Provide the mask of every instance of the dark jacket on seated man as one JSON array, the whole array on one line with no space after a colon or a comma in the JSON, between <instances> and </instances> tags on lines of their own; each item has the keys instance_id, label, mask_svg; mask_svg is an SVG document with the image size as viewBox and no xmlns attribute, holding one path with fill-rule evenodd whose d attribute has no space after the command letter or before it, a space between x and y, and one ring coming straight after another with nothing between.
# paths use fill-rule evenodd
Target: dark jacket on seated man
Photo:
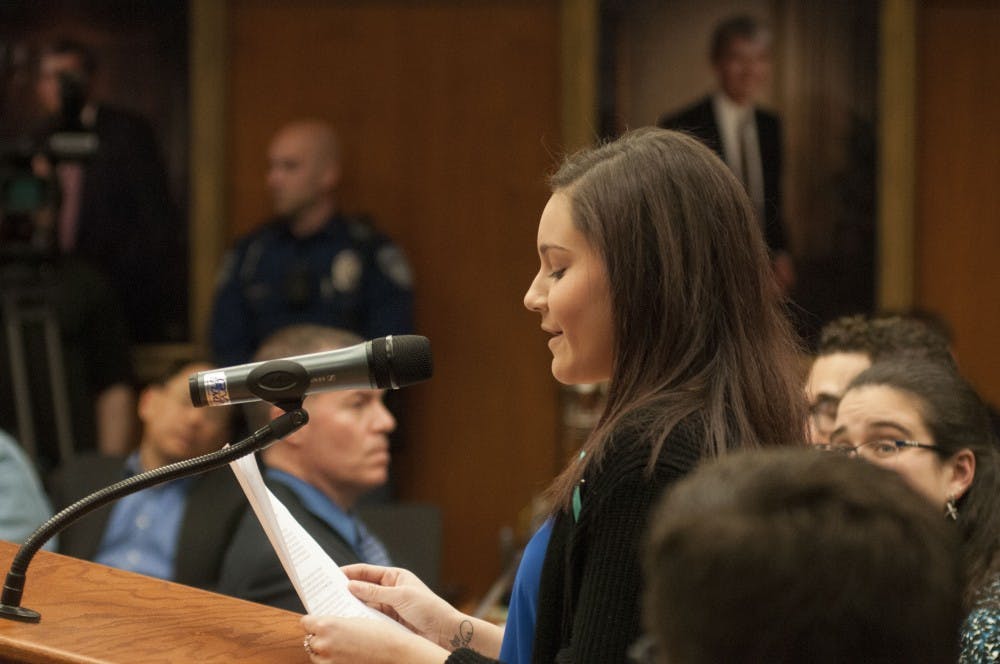
<instances>
[{"instance_id":1,"label":"dark jacket on seated man","mask_svg":"<svg viewBox=\"0 0 1000 664\"><path fill-rule=\"evenodd\" d=\"M304 613L305 609L256 516L251 510L247 510L231 544L230 552L225 559L218 585L218 592L284 609ZM338 565L343 565L364 562L345 537L308 508L297 494L287 485L274 481L267 481L268 487L303 528Z\"/></svg>"}]
</instances>

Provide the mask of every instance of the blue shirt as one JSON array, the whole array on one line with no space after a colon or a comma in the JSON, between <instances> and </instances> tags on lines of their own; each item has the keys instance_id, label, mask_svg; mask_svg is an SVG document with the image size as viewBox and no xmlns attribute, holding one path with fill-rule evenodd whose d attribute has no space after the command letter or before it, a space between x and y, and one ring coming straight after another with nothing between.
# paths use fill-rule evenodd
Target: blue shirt
<instances>
[{"instance_id":1,"label":"blue shirt","mask_svg":"<svg viewBox=\"0 0 1000 664\"><path fill-rule=\"evenodd\" d=\"M20 544L40 526L52 516L52 511L48 500L43 490L35 469L17 442L4 432L0 430L0 539ZM55 550L56 538L52 538L43 546L47 550Z\"/></svg>"},{"instance_id":2,"label":"blue shirt","mask_svg":"<svg viewBox=\"0 0 1000 664\"><path fill-rule=\"evenodd\" d=\"M344 511L317 488L295 476L285 472L268 467L265 471L266 479L280 483L288 487L302 502L304 507L310 512L325 523L345 540L358 555L359 559L368 562L361 545L361 531L355 516Z\"/></svg>"},{"instance_id":3,"label":"blue shirt","mask_svg":"<svg viewBox=\"0 0 1000 664\"><path fill-rule=\"evenodd\" d=\"M182 478L164 484L148 488L120 499L113 507L94 561L109 566L168 580L173 580L178 537L188 497L194 478ZM126 477L137 474L142 471L136 451L126 461Z\"/></svg>"},{"instance_id":4,"label":"blue shirt","mask_svg":"<svg viewBox=\"0 0 1000 664\"><path fill-rule=\"evenodd\" d=\"M532 654L535 631L539 587L543 563L551 535L553 522L551 518L544 522L529 541L523 553L513 585L506 626L504 632L499 659L507 664L529 664L532 660Z\"/></svg>"}]
</instances>

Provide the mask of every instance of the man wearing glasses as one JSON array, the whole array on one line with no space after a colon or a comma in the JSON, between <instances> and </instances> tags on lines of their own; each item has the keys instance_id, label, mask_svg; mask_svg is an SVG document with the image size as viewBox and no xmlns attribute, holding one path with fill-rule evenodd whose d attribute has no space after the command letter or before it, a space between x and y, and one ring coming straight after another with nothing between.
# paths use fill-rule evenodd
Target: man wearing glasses
<instances>
[{"instance_id":1,"label":"man wearing glasses","mask_svg":"<svg viewBox=\"0 0 1000 664\"><path fill-rule=\"evenodd\" d=\"M823 327L816 357L811 366L805 387L810 413L810 443L828 445L837 415L838 404L850 382L877 361L893 357L923 358L955 368L955 361L951 353L947 337L928 324L916 318L899 316L881 316L872 318L856 315L837 319Z\"/></svg>"}]
</instances>

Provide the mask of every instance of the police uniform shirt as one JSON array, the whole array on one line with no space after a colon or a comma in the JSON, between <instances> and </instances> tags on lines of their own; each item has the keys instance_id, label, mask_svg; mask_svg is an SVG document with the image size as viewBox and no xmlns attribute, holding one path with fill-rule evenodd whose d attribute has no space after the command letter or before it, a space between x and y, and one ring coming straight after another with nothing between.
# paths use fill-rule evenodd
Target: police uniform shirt
<instances>
[{"instance_id":1,"label":"police uniform shirt","mask_svg":"<svg viewBox=\"0 0 1000 664\"><path fill-rule=\"evenodd\" d=\"M219 277L211 324L211 342L216 361L225 365L249 362L257 347L269 334L291 324L312 323L349 329L367 339L392 334L405 334L413 331L412 279L409 265L399 248L365 221L337 215L322 230L307 237L295 237L285 222L273 222L244 238L226 257Z\"/></svg>"}]
</instances>

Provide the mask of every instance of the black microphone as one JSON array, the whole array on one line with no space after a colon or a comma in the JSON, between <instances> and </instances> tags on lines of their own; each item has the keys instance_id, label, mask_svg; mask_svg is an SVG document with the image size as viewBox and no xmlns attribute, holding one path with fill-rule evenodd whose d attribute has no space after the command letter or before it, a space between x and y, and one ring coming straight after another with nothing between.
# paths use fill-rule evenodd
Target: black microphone
<instances>
[{"instance_id":1,"label":"black microphone","mask_svg":"<svg viewBox=\"0 0 1000 664\"><path fill-rule=\"evenodd\" d=\"M433 371L429 340L424 336L404 335L378 338L346 348L199 372L189 378L191 402L197 407L225 405L260 400L276 403L299 402L305 395L324 391L354 389L396 389L429 379Z\"/></svg>"}]
</instances>

